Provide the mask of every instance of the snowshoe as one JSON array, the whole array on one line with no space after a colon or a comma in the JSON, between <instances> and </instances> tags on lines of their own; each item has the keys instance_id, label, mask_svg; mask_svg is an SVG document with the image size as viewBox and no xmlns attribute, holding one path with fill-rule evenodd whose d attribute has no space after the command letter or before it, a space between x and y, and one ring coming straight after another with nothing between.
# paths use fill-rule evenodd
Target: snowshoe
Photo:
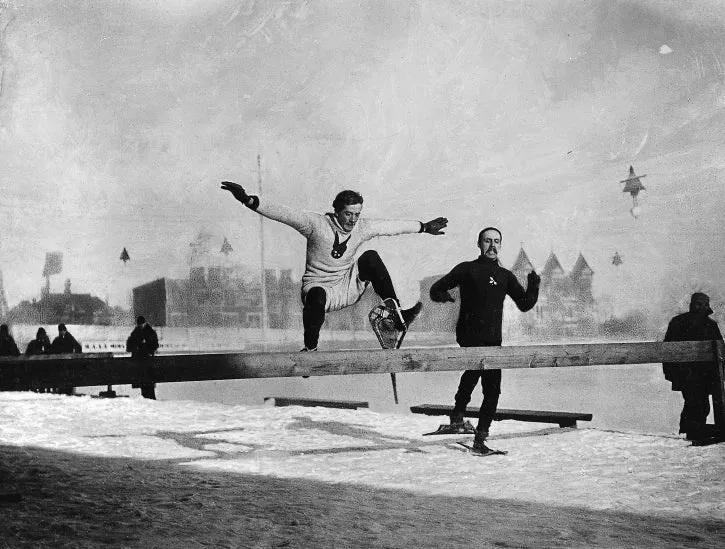
<instances>
[{"instance_id":1,"label":"snowshoe","mask_svg":"<svg viewBox=\"0 0 725 549\"><path fill-rule=\"evenodd\" d=\"M476 430L469 421L464 421L459 423L445 424L441 424L437 430L432 432L426 433L422 436L437 435L450 435L471 434L475 434Z\"/></svg>"}]
</instances>

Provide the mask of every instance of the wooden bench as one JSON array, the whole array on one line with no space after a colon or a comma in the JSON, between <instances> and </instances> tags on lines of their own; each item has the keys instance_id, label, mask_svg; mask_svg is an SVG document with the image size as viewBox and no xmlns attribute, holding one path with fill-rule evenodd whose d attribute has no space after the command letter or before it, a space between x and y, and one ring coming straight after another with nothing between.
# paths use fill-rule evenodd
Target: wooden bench
<instances>
[{"instance_id":1,"label":"wooden bench","mask_svg":"<svg viewBox=\"0 0 725 549\"><path fill-rule=\"evenodd\" d=\"M529 422L555 423L562 427L572 427L576 428L578 420L585 421L591 421L593 416L587 413L563 412L530 410L504 409L499 408L494 416L494 420L498 421L503 420L513 420ZM450 416L453 410L453 406L447 405L425 404L410 407L410 411L414 413L435 416ZM466 417L479 417L479 409L468 407L464 415Z\"/></svg>"},{"instance_id":2,"label":"wooden bench","mask_svg":"<svg viewBox=\"0 0 725 549\"><path fill-rule=\"evenodd\" d=\"M294 406L321 407L347 409L369 408L368 402L360 401L332 400L311 399L307 398L287 397L265 397L264 401L274 400L274 406Z\"/></svg>"}]
</instances>

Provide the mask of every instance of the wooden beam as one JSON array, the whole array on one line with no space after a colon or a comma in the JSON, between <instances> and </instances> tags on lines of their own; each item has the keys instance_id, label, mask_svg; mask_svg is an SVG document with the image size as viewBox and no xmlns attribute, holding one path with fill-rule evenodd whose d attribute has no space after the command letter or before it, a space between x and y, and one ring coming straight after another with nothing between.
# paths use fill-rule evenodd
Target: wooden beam
<instances>
[{"instance_id":1,"label":"wooden beam","mask_svg":"<svg viewBox=\"0 0 725 549\"><path fill-rule=\"evenodd\" d=\"M577 420L586 421L592 421L593 415L589 413L565 412L533 410L510 409L498 408L493 419L497 421L504 420L513 420L529 422L552 423L556 423L561 427L576 427ZM450 416L454 408L452 405L430 404L423 404L409 407L412 413L423 414L431 416ZM478 418L480 411L478 407L472 407L468 406L464 413L464 417Z\"/></svg>"},{"instance_id":2,"label":"wooden beam","mask_svg":"<svg viewBox=\"0 0 725 549\"><path fill-rule=\"evenodd\" d=\"M369 408L369 403L365 401L333 400L316 399L292 397L265 397L263 401L267 402L272 399L276 407L292 406L321 407L347 409Z\"/></svg>"},{"instance_id":3,"label":"wooden beam","mask_svg":"<svg viewBox=\"0 0 725 549\"><path fill-rule=\"evenodd\" d=\"M297 352L163 355L147 359L136 359L128 357L113 357L108 353L96 353L34 357L14 357L0 359L0 390L54 387L59 385L86 386L126 384L144 382L172 382L235 379L416 372L453 371L493 369L565 367L600 365L711 361L717 360L713 342L695 342L653 342L458 348L454 347L416 348L393 350L358 350L303 353ZM722 341L715 344L722 350Z\"/></svg>"},{"instance_id":4,"label":"wooden beam","mask_svg":"<svg viewBox=\"0 0 725 549\"><path fill-rule=\"evenodd\" d=\"M713 410L714 422L721 432L725 432L725 354L721 342L713 342L713 348L717 358L716 367L716 376L715 374L716 386L713 395Z\"/></svg>"}]
</instances>

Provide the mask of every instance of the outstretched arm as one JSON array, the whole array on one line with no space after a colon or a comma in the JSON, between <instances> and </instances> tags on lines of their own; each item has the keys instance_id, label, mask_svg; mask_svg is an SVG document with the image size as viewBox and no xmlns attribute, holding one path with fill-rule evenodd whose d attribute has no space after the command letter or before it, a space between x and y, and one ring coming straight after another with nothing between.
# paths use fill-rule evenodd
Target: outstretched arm
<instances>
[{"instance_id":1,"label":"outstretched arm","mask_svg":"<svg viewBox=\"0 0 725 549\"><path fill-rule=\"evenodd\" d=\"M313 219L316 214L299 210L294 210L284 206L266 201L263 205L257 196L248 194L242 186L232 182L224 181L221 185L221 189L230 191L235 198L249 208L270 219L280 222L289 226L300 232L303 236L307 237L311 234L313 225Z\"/></svg>"},{"instance_id":2,"label":"outstretched arm","mask_svg":"<svg viewBox=\"0 0 725 549\"><path fill-rule=\"evenodd\" d=\"M365 219L366 227L366 239L381 236L391 236L403 234L427 233L433 235L443 235L442 229L447 226L448 220L442 217L439 217L426 223L418 221L401 219L403 220Z\"/></svg>"}]
</instances>

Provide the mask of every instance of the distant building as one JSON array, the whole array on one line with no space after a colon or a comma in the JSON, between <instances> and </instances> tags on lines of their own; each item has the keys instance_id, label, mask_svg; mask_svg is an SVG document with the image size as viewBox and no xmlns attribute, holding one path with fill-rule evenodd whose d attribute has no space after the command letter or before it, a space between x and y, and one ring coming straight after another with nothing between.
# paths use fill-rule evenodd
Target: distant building
<instances>
[{"instance_id":1,"label":"distant building","mask_svg":"<svg viewBox=\"0 0 725 549\"><path fill-rule=\"evenodd\" d=\"M592 290L592 285L594 272L588 264L584 256L580 253L574 266L568 274L565 273L554 253L552 252L544 268L542 275L542 280L538 321L538 328L548 335L557 336L586 335L593 333L594 329L595 305Z\"/></svg>"},{"instance_id":2,"label":"distant building","mask_svg":"<svg viewBox=\"0 0 725 549\"><path fill-rule=\"evenodd\" d=\"M133 315L144 315L153 326L237 326L260 329L262 320L261 286L258 279L249 279L249 268L196 267L190 270L190 279L161 278L133 288ZM268 327L273 329L302 330L302 319L301 282L292 279L292 269L275 270L267 269L266 276ZM357 304L343 310L327 313L323 330L347 331L368 330L369 326L367 316L370 310L381 301L370 287Z\"/></svg>"},{"instance_id":3,"label":"distant building","mask_svg":"<svg viewBox=\"0 0 725 549\"><path fill-rule=\"evenodd\" d=\"M66 280L64 293L52 293L45 289L41 292L41 300L22 301L7 314L13 323L50 324L60 324L58 323L89 325L93 324L106 325L112 325L115 313L108 304L99 298L90 294L72 294L70 280Z\"/></svg>"},{"instance_id":4,"label":"distant building","mask_svg":"<svg viewBox=\"0 0 725 549\"><path fill-rule=\"evenodd\" d=\"M261 286L258 280L249 279L248 270L231 267L212 266L208 267L199 266L190 268L190 279L178 279L162 278L133 288L133 305L134 315L144 315L151 324L157 326L238 326L256 328L261 327L262 311ZM282 270L278 275L275 270L269 269L264 273L267 290L268 328L293 329L301 326L300 284L292 281L292 270Z\"/></svg>"}]
</instances>

